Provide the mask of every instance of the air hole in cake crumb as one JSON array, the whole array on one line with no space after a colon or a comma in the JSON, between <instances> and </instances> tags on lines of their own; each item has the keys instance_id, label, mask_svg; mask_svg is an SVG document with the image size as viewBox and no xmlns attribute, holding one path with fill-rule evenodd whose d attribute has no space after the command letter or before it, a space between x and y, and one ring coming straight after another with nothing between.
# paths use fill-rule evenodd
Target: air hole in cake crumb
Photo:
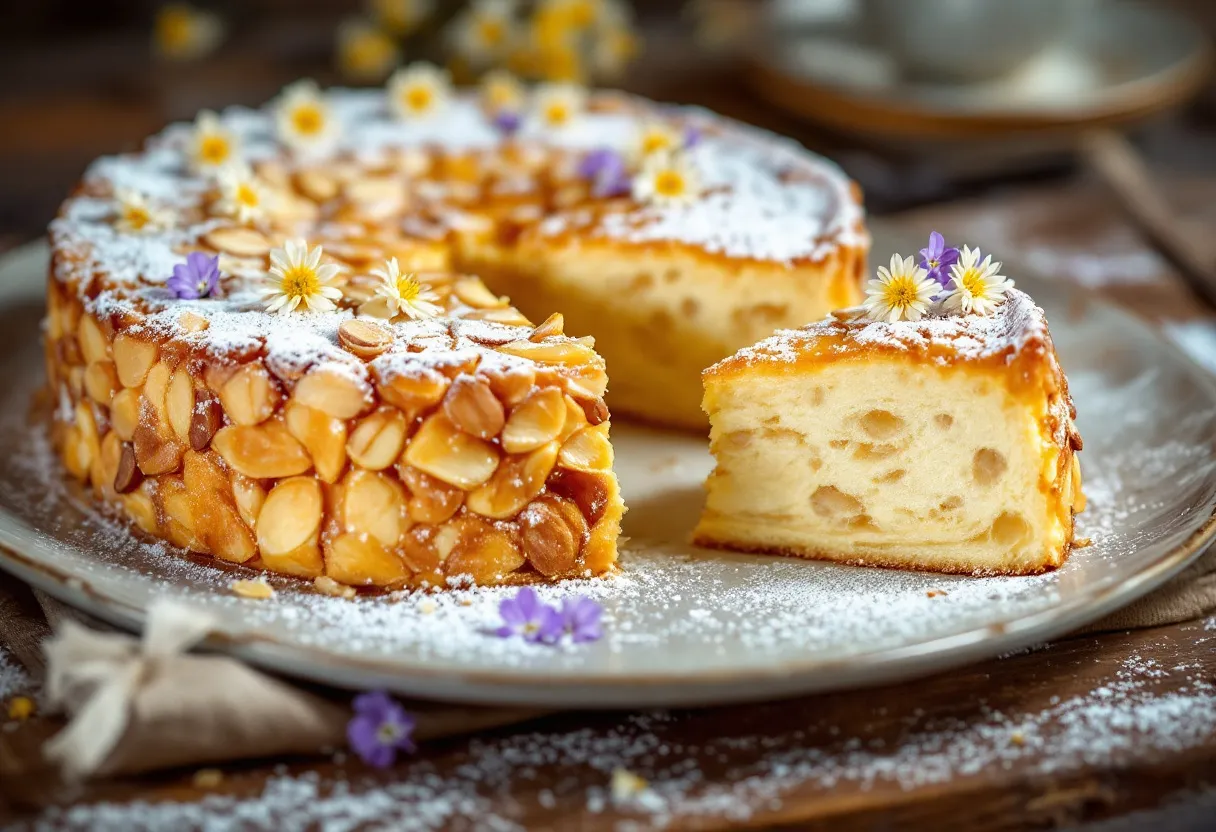
<instances>
[{"instance_id":1,"label":"air hole in cake crumb","mask_svg":"<svg viewBox=\"0 0 1216 832\"><path fill-rule=\"evenodd\" d=\"M904 430L904 421L889 410L872 410L861 418L861 428L873 439L889 439Z\"/></svg>"},{"instance_id":2,"label":"air hole in cake crumb","mask_svg":"<svg viewBox=\"0 0 1216 832\"><path fill-rule=\"evenodd\" d=\"M875 483L894 483L899 481L906 475L907 471L904 469L895 469L879 477L874 480Z\"/></svg>"},{"instance_id":3,"label":"air hole in cake crumb","mask_svg":"<svg viewBox=\"0 0 1216 832\"><path fill-rule=\"evenodd\" d=\"M850 441L843 439L835 439L829 441L829 446L834 449L842 450L848 447Z\"/></svg>"},{"instance_id":4,"label":"air hole in cake crumb","mask_svg":"<svg viewBox=\"0 0 1216 832\"><path fill-rule=\"evenodd\" d=\"M963 499L957 495L951 496L940 502L939 507L942 511L950 511L958 508L963 505Z\"/></svg>"},{"instance_id":5,"label":"air hole in cake crumb","mask_svg":"<svg viewBox=\"0 0 1216 832\"><path fill-rule=\"evenodd\" d=\"M855 517L864 513L864 504L856 498L839 490L833 486L821 486L812 494L811 501L812 508L815 513L823 517L834 518L844 518Z\"/></svg>"},{"instance_id":6,"label":"air hole in cake crumb","mask_svg":"<svg viewBox=\"0 0 1216 832\"><path fill-rule=\"evenodd\" d=\"M652 287L655 282L654 277L648 273L641 273L634 277L630 283L629 287L630 291L643 291Z\"/></svg>"},{"instance_id":7,"label":"air hole in cake crumb","mask_svg":"<svg viewBox=\"0 0 1216 832\"><path fill-rule=\"evenodd\" d=\"M722 439L723 446L727 449L737 450L745 448L751 443L753 435L751 431L743 430L736 430L725 435Z\"/></svg>"},{"instance_id":8,"label":"air hole in cake crumb","mask_svg":"<svg viewBox=\"0 0 1216 832\"><path fill-rule=\"evenodd\" d=\"M1005 547L1013 548L1030 538L1031 528L1029 523L1020 513L1012 512L1004 512L996 518L991 527L989 533L991 540Z\"/></svg>"},{"instance_id":9,"label":"air hole in cake crumb","mask_svg":"<svg viewBox=\"0 0 1216 832\"><path fill-rule=\"evenodd\" d=\"M665 270L663 274L663 279L668 283L675 283L681 278L681 271L677 268L673 267Z\"/></svg>"},{"instance_id":10,"label":"air hole in cake crumb","mask_svg":"<svg viewBox=\"0 0 1216 832\"><path fill-rule=\"evenodd\" d=\"M825 392L822 387L815 386L811 392L811 406L817 406L822 405L825 399Z\"/></svg>"},{"instance_id":11,"label":"air hole in cake crumb","mask_svg":"<svg viewBox=\"0 0 1216 832\"><path fill-rule=\"evenodd\" d=\"M936 425L943 430L949 429L954 424L954 418L950 414L944 413L939 413L934 418Z\"/></svg>"},{"instance_id":12,"label":"air hole in cake crumb","mask_svg":"<svg viewBox=\"0 0 1216 832\"><path fill-rule=\"evenodd\" d=\"M897 453L899 449L896 445L890 444L883 444L861 443L855 451L853 455L856 460L878 460L887 458Z\"/></svg>"},{"instance_id":13,"label":"air hole in cake crumb","mask_svg":"<svg viewBox=\"0 0 1216 832\"><path fill-rule=\"evenodd\" d=\"M973 457L972 472L973 479L980 485L991 485L1002 477L1007 468L1007 461L1001 453L993 449L987 448L980 448Z\"/></svg>"},{"instance_id":14,"label":"air hole in cake crumb","mask_svg":"<svg viewBox=\"0 0 1216 832\"><path fill-rule=\"evenodd\" d=\"M867 531L876 532L881 531L879 527L868 514L862 514L852 517L848 525L850 530L855 531Z\"/></svg>"},{"instance_id":15,"label":"air hole in cake crumb","mask_svg":"<svg viewBox=\"0 0 1216 832\"><path fill-rule=\"evenodd\" d=\"M684 316L690 318L696 316L700 309L700 304L695 298L685 298L681 304L681 311Z\"/></svg>"}]
</instances>

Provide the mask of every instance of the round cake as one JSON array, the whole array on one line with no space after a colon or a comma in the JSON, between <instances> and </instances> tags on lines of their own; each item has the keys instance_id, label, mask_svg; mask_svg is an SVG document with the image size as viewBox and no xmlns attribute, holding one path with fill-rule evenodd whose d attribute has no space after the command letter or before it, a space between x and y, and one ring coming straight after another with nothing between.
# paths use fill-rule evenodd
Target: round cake
<instances>
[{"instance_id":1,"label":"round cake","mask_svg":"<svg viewBox=\"0 0 1216 832\"><path fill-rule=\"evenodd\" d=\"M323 586L434 587L459 582L516 583L602 573L613 566L622 511L608 438L608 408L671 426L702 427L700 370L778 327L796 325L856 301L868 243L856 190L836 168L792 143L701 111L561 86L525 91L498 77L477 93L454 94L438 74L418 67L399 73L386 91L321 90L302 82L261 110L234 108L168 128L134 154L97 160L53 223L45 342L48 379L55 393L54 438L68 470L151 535L223 560L318 580Z\"/></svg>"}]
</instances>

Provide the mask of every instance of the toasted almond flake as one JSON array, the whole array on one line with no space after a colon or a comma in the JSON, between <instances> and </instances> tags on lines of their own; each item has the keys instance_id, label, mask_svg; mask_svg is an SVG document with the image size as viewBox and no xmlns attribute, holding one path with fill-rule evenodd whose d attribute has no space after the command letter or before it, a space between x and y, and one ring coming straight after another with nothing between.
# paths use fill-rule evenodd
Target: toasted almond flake
<instances>
[{"instance_id":1,"label":"toasted almond flake","mask_svg":"<svg viewBox=\"0 0 1216 832\"><path fill-rule=\"evenodd\" d=\"M221 785L224 779L224 775L221 770L214 768L204 768L196 771L192 778L192 785L197 788L204 789L214 789Z\"/></svg>"},{"instance_id":2,"label":"toasted almond flake","mask_svg":"<svg viewBox=\"0 0 1216 832\"><path fill-rule=\"evenodd\" d=\"M253 229L240 227L224 227L208 232L203 238L206 243L223 253L241 257L256 257L268 254L272 246L271 241L263 234Z\"/></svg>"},{"instance_id":3,"label":"toasted almond flake","mask_svg":"<svg viewBox=\"0 0 1216 832\"><path fill-rule=\"evenodd\" d=\"M322 575L315 578L313 583L318 592L330 596L348 599L354 598L356 594L355 588L344 585L327 576Z\"/></svg>"},{"instance_id":4,"label":"toasted almond flake","mask_svg":"<svg viewBox=\"0 0 1216 832\"><path fill-rule=\"evenodd\" d=\"M255 580L244 579L235 581L230 584L230 590L236 595L243 598L258 600L266 600L274 597L274 589L267 583L266 578L262 576Z\"/></svg>"}]
</instances>

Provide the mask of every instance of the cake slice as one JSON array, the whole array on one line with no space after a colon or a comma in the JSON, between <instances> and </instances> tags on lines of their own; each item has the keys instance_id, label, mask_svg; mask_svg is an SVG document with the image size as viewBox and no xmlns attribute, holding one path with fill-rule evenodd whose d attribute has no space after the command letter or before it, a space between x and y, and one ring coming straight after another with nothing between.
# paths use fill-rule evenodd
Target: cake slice
<instances>
[{"instance_id":1,"label":"cake slice","mask_svg":"<svg viewBox=\"0 0 1216 832\"><path fill-rule=\"evenodd\" d=\"M704 407L712 423L711 448L718 465L707 481L707 503L694 540L704 546L791 555L865 565L987 575L1025 575L1056 568L1068 557L1076 514L1084 505L1076 452L1082 448L1067 383L1056 356L1043 311L1024 293L1010 288L990 314L961 314L957 303L939 303L918 320L879 321L847 314L775 335L709 368L704 374Z\"/></svg>"}]
</instances>

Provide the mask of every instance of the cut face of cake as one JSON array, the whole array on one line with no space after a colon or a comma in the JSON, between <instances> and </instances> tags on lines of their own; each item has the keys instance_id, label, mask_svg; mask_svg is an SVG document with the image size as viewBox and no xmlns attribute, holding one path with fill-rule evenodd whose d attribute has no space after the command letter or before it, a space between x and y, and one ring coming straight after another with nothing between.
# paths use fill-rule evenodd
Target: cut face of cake
<instances>
[{"instance_id":1,"label":"cut face of cake","mask_svg":"<svg viewBox=\"0 0 1216 832\"><path fill-rule=\"evenodd\" d=\"M704 546L793 555L857 564L971 574L1032 574L1060 566L1072 543L1074 513L1084 507L1076 452L1081 448L1066 380L1058 363L1042 310L1025 294L1011 288L990 314L949 314L950 302L918 320L830 319L771 337L706 370L704 407L712 422L711 442L717 465L707 484L707 503L694 540Z\"/></svg>"}]
</instances>

